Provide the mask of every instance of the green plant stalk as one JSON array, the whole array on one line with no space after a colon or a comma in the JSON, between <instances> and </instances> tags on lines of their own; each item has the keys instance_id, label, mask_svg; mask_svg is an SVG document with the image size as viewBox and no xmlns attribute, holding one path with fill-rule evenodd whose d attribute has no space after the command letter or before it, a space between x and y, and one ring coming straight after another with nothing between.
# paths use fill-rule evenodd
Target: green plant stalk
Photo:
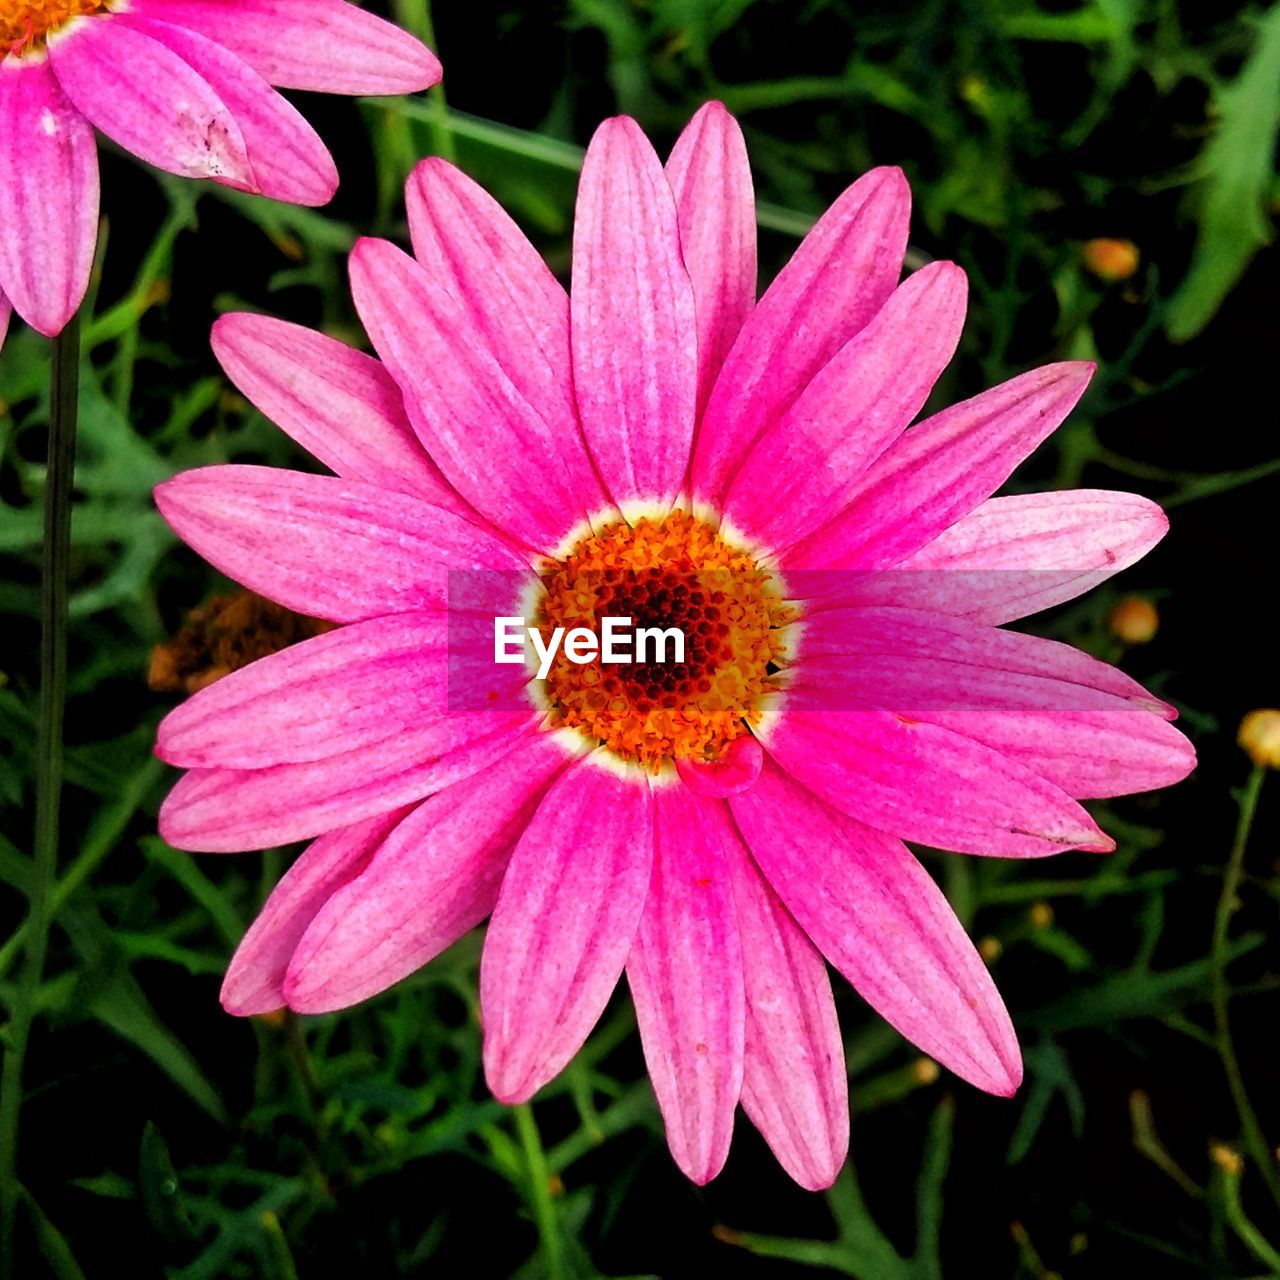
<instances>
[{"instance_id":1,"label":"green plant stalk","mask_svg":"<svg viewBox=\"0 0 1280 1280\"><path fill-rule=\"evenodd\" d=\"M41 678L35 762L36 808L32 873L26 922L26 951L5 1039L3 1068L0 1074L0 1275L13 1275L16 1240L16 1213L22 1190L17 1179L17 1152L24 1061L46 958L57 864L60 804L63 775L63 725L66 689L67 576L79 391L80 329L78 316L73 318L53 344L48 461L44 499L44 537L42 551Z\"/></svg>"},{"instance_id":2,"label":"green plant stalk","mask_svg":"<svg viewBox=\"0 0 1280 1280\"><path fill-rule=\"evenodd\" d=\"M1229 1017L1229 989L1226 978L1226 956L1230 915L1241 880L1244 852L1255 815L1265 770L1256 766L1240 798L1239 819L1216 911L1211 956L1212 998L1218 1053L1222 1061L1239 1118L1245 1143L1274 1201L1280 1207L1280 1179L1273 1156L1249 1099L1231 1036Z\"/></svg>"},{"instance_id":3,"label":"green plant stalk","mask_svg":"<svg viewBox=\"0 0 1280 1280\"><path fill-rule=\"evenodd\" d=\"M1280 1255L1244 1213L1239 1191L1240 1173L1223 1170L1220 1175L1224 1210L1227 1221L1238 1237L1263 1264L1271 1268L1271 1275L1280 1274Z\"/></svg>"},{"instance_id":4,"label":"green plant stalk","mask_svg":"<svg viewBox=\"0 0 1280 1280\"><path fill-rule=\"evenodd\" d=\"M445 90L440 83L428 90L428 98L435 109L435 117L428 123L432 136L432 148L436 154L451 162L457 162L456 149ZM431 0L396 0L396 14L400 25L415 33L435 52L437 45Z\"/></svg>"},{"instance_id":5,"label":"green plant stalk","mask_svg":"<svg viewBox=\"0 0 1280 1280\"><path fill-rule=\"evenodd\" d=\"M562 1280L565 1275L559 1227L551 1197L549 1172L542 1142L529 1104L525 1103L514 1107L515 1127L525 1159L531 1205L539 1235L547 1280Z\"/></svg>"}]
</instances>

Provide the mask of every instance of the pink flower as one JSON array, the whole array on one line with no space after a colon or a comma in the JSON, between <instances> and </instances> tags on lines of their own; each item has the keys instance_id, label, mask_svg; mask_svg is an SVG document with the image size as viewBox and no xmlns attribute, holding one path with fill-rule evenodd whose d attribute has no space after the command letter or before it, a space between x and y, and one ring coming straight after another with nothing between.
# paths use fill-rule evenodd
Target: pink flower
<instances>
[{"instance_id":1,"label":"pink flower","mask_svg":"<svg viewBox=\"0 0 1280 1280\"><path fill-rule=\"evenodd\" d=\"M271 85L342 94L396 94L424 89L440 80L439 62L420 42L381 19L342 0L0 0L0 340L11 304L37 331L58 334L84 298L96 244L99 188L94 128L156 168L301 205L324 205L337 188L338 174L325 145L302 117Z\"/></svg>"},{"instance_id":2,"label":"pink flower","mask_svg":"<svg viewBox=\"0 0 1280 1280\"><path fill-rule=\"evenodd\" d=\"M361 241L351 259L354 298L383 363L291 324L242 314L218 322L214 348L237 386L338 477L230 465L185 473L159 487L157 503L178 534L229 576L289 607L346 625L232 674L169 714L158 735L161 757L187 770L161 811L161 831L177 847L228 852L315 838L277 887L230 964L222 1000L233 1013L337 1010L387 988L490 916L480 975L486 1079L502 1101L526 1100L573 1058L626 970L649 1068L675 1160L698 1183L722 1168L739 1100L792 1176L807 1188L830 1184L848 1149L847 1077L824 956L905 1037L979 1089L1009 1096L1022 1077L1016 1034L991 978L941 892L902 841L1015 858L1114 846L1077 801L1169 785L1192 769L1193 755L1166 707L1117 670L1063 645L998 626L1076 594L1142 556L1166 531L1163 512L1139 496L1090 491L989 498L1081 397L1093 368L1076 362L1040 368L908 428L955 349L965 310L965 276L953 263L932 263L900 284L910 196L898 169L868 172L835 203L757 304L753 197L743 138L717 103L696 115L664 169L633 120L606 122L588 150L578 201L571 299L495 201L445 162L426 160L407 185L414 258L382 240ZM676 620L700 640L683 668L605 668L559 661L543 685L493 659L492 614L520 615L519 586L532 580L541 625L621 610ZM460 702L450 680L464 667L474 682Z\"/></svg>"}]
</instances>

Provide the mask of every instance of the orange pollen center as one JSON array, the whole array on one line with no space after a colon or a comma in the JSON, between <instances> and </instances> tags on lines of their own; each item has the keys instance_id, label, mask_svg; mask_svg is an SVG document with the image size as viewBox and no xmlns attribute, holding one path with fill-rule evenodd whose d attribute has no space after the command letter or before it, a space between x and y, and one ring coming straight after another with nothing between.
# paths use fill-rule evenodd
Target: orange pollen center
<instances>
[{"instance_id":1,"label":"orange pollen center","mask_svg":"<svg viewBox=\"0 0 1280 1280\"><path fill-rule=\"evenodd\" d=\"M713 763L731 743L758 724L769 698L781 688L776 675L785 655L785 630L796 614L783 600L779 580L746 552L728 543L711 525L681 510L660 519L643 518L633 526L619 520L585 537L541 575L543 590L535 620L539 629L584 627L599 635L604 618L631 618L630 631L678 628L684 635L684 662L676 662L674 646L668 643L663 662L650 645L644 662L603 663L599 656L582 665L558 653L544 686L552 727L573 729L622 758L656 772L675 757Z\"/></svg>"},{"instance_id":2,"label":"orange pollen center","mask_svg":"<svg viewBox=\"0 0 1280 1280\"><path fill-rule=\"evenodd\" d=\"M20 54L43 45L48 35L76 17L100 13L109 7L110 0L0 0L0 53L9 52Z\"/></svg>"}]
</instances>

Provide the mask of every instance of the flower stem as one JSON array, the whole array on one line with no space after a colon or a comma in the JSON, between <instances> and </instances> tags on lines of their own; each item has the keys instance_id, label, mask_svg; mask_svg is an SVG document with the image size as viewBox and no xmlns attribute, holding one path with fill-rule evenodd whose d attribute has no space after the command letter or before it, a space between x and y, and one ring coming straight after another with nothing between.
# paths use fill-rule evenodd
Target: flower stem
<instances>
[{"instance_id":1,"label":"flower stem","mask_svg":"<svg viewBox=\"0 0 1280 1280\"><path fill-rule=\"evenodd\" d=\"M1271 1269L1269 1274L1274 1275L1280 1274L1280 1255L1245 1214L1240 1196L1240 1171L1223 1171L1220 1174L1225 1216L1238 1237L1263 1264Z\"/></svg>"},{"instance_id":2,"label":"flower stem","mask_svg":"<svg viewBox=\"0 0 1280 1280\"><path fill-rule=\"evenodd\" d=\"M1223 885L1216 911L1211 955L1212 975L1212 998L1218 1050L1240 1120L1244 1141L1273 1199L1280 1206L1280 1180L1273 1156L1249 1099L1232 1039L1229 1020L1229 988L1226 978L1226 953L1230 918L1241 878L1245 848L1254 818L1265 770L1258 766L1253 772L1240 798L1238 822L1235 837L1223 878Z\"/></svg>"},{"instance_id":3,"label":"flower stem","mask_svg":"<svg viewBox=\"0 0 1280 1280\"><path fill-rule=\"evenodd\" d=\"M445 90L439 83L426 92L433 111L433 117L430 123L433 153L451 162L456 162L457 156L453 133L449 120L449 110ZM432 0L396 0L396 13L399 24L418 35L433 51L438 49L432 10Z\"/></svg>"},{"instance_id":4,"label":"flower stem","mask_svg":"<svg viewBox=\"0 0 1280 1280\"><path fill-rule=\"evenodd\" d=\"M525 1158L531 1204L540 1239L547 1280L562 1280L564 1273L560 1234L554 1205L551 1198L550 1179L544 1150L531 1107L526 1103L514 1107L515 1125Z\"/></svg>"},{"instance_id":5,"label":"flower stem","mask_svg":"<svg viewBox=\"0 0 1280 1280\"><path fill-rule=\"evenodd\" d=\"M57 858L60 803L63 774L63 724L66 689L67 576L79 391L80 333L77 315L55 340L53 349L42 558L40 688L35 759L36 811L24 960L6 1033L3 1069L0 1078L0 1274L12 1276L16 1242L16 1213L21 1191L17 1176L17 1144L25 1056L46 959Z\"/></svg>"}]
</instances>

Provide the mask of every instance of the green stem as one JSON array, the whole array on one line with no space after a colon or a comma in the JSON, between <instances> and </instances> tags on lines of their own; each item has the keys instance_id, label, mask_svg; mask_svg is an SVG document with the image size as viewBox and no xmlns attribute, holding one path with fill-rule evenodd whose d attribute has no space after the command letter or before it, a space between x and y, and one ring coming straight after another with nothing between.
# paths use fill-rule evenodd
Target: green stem
<instances>
[{"instance_id":1,"label":"green stem","mask_svg":"<svg viewBox=\"0 0 1280 1280\"><path fill-rule=\"evenodd\" d=\"M0 1079L0 1275L14 1275L16 1214L21 1192L17 1177L17 1148L25 1056L46 958L51 919L52 891L56 878L60 803L63 774L63 726L66 686L67 577L79 386L80 332L78 316L73 318L53 344L48 461L44 499L44 537L42 550L41 679L35 760L36 804L33 860L26 923L26 951L5 1039L4 1063Z\"/></svg>"},{"instance_id":2,"label":"green stem","mask_svg":"<svg viewBox=\"0 0 1280 1280\"><path fill-rule=\"evenodd\" d=\"M1244 1213L1239 1191L1240 1173L1223 1171L1222 1178L1224 1208L1227 1220L1239 1239L1245 1244L1258 1260L1271 1269L1270 1275L1280 1275L1280 1255Z\"/></svg>"},{"instance_id":3,"label":"green stem","mask_svg":"<svg viewBox=\"0 0 1280 1280\"><path fill-rule=\"evenodd\" d=\"M284 1012L284 1030L288 1053L306 1101L312 1121L317 1147L323 1140L324 1095L312 1063L301 1021L291 1009Z\"/></svg>"},{"instance_id":4,"label":"green stem","mask_svg":"<svg viewBox=\"0 0 1280 1280\"><path fill-rule=\"evenodd\" d=\"M451 162L456 162L457 156L453 130L450 123L446 93L442 84L436 84L426 94L435 111L429 124L432 136L432 149L435 154ZM434 52L437 47L431 0L396 0L396 9L399 25L418 35Z\"/></svg>"},{"instance_id":5,"label":"green stem","mask_svg":"<svg viewBox=\"0 0 1280 1280\"><path fill-rule=\"evenodd\" d=\"M547 1280L562 1280L565 1275L559 1229L554 1205L551 1198L549 1170L539 1132L530 1107L527 1103L514 1108L515 1123L526 1164L531 1205L540 1239Z\"/></svg>"},{"instance_id":6,"label":"green stem","mask_svg":"<svg viewBox=\"0 0 1280 1280\"><path fill-rule=\"evenodd\" d=\"M1245 848L1254 818L1265 770L1256 766L1240 799L1239 821L1224 877L1215 917L1211 957L1212 973L1212 997L1218 1052L1223 1064L1240 1121L1245 1143L1276 1204L1280 1206L1280 1180L1273 1156L1249 1099L1232 1039L1229 1020L1229 989L1226 977L1226 956L1230 917L1241 879Z\"/></svg>"}]
</instances>

